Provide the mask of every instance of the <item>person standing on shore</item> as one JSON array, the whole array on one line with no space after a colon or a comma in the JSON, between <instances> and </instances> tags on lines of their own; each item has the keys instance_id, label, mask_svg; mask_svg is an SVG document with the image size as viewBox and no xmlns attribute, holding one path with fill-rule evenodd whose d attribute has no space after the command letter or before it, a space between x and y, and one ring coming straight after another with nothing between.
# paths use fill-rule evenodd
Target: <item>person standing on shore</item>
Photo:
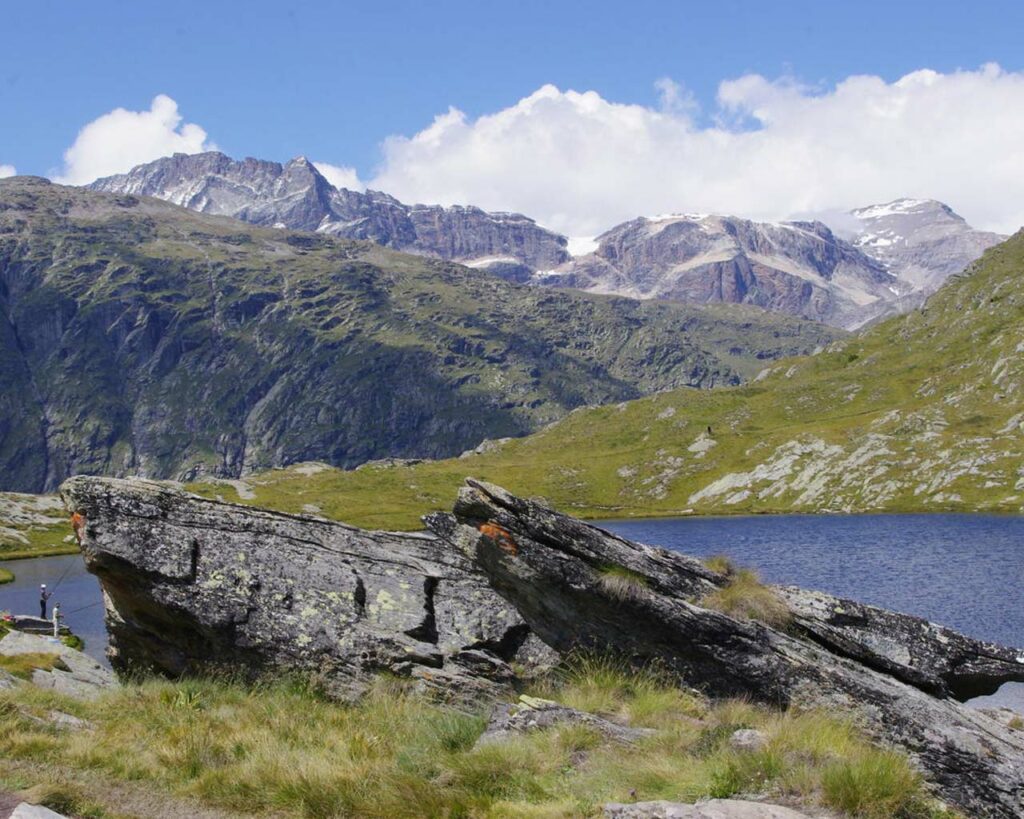
<instances>
[{"instance_id":1,"label":"person standing on shore","mask_svg":"<svg viewBox=\"0 0 1024 819\"><path fill-rule=\"evenodd\" d=\"M48 592L45 583L40 586L40 610L41 612L40 617L45 620L47 616L46 612L47 608L47 603L53 593Z\"/></svg>"}]
</instances>

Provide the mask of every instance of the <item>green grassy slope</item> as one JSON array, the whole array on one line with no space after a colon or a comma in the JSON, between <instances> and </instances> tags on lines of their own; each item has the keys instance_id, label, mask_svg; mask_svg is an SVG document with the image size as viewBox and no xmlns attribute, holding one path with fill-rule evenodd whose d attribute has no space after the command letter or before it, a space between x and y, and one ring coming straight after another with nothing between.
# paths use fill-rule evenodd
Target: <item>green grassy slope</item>
<instances>
[{"instance_id":1,"label":"green grassy slope","mask_svg":"<svg viewBox=\"0 0 1024 819\"><path fill-rule=\"evenodd\" d=\"M964 275L955 277L919 311L889 320L818 355L776 363L765 376L744 386L706 391L680 389L629 402L581 410L527 438L506 442L483 454L410 466L370 467L348 472L291 467L247 479L249 502L294 511L309 510L369 527L416 527L423 511L449 506L462 479L469 474L494 481L518 493L543 496L558 507L585 516L615 516L810 511L984 510L1021 512L1024 495L1024 232L991 250ZM199 485L198 492L238 499L230 486Z\"/></svg>"},{"instance_id":2,"label":"green grassy slope","mask_svg":"<svg viewBox=\"0 0 1024 819\"><path fill-rule=\"evenodd\" d=\"M228 475L311 458L349 466L380 456L449 456L490 437L526 434L579 406L633 398L672 386L728 384L757 371L765 360L809 350L838 336L833 329L752 309L702 309L523 287L450 263L394 252L373 244L250 226L234 220L205 216L157 200L110 195L18 177L0 181L0 419L0 489L51 490L69 473L138 474L162 478Z\"/></svg>"}]
</instances>

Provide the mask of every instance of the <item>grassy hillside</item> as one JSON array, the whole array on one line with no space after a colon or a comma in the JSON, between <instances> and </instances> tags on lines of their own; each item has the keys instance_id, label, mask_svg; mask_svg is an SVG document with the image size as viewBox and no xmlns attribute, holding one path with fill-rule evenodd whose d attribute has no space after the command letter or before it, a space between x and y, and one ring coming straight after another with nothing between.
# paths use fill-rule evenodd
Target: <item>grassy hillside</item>
<instances>
[{"instance_id":1,"label":"grassy hillside","mask_svg":"<svg viewBox=\"0 0 1024 819\"><path fill-rule=\"evenodd\" d=\"M585 516L615 516L769 512L947 510L1023 511L1024 497L1024 232L990 250L966 274L954 278L919 311L886 321L817 355L777 363L766 375L744 386L708 391L677 389L634 401L581 410L527 438L497 444L474 456L406 466L380 466L345 472L313 466L276 470L248 479L241 498L232 486L198 485L197 491L291 511L313 511L369 527L416 527L423 511L449 506L463 477L472 475L494 481L517 493L543 496L558 507Z\"/></svg>"},{"instance_id":2,"label":"grassy hillside","mask_svg":"<svg viewBox=\"0 0 1024 819\"><path fill-rule=\"evenodd\" d=\"M312 458L347 467L382 456L449 457L487 437L526 434L579 406L633 398L672 386L730 384L758 371L764 360L811 350L837 336L828 328L751 309L701 309L522 287L458 265L315 234L256 228L231 219L204 216L157 200L61 187L32 177L0 180L0 415L0 490L49 491L70 473L137 474L161 478L231 475Z\"/></svg>"}]
</instances>

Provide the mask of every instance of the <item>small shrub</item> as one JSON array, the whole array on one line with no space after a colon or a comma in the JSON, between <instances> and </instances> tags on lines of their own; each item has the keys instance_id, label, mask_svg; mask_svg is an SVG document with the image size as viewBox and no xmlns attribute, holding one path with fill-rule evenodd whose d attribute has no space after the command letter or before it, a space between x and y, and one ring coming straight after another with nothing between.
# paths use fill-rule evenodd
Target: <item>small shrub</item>
<instances>
[{"instance_id":1,"label":"small shrub","mask_svg":"<svg viewBox=\"0 0 1024 819\"><path fill-rule=\"evenodd\" d=\"M775 628L785 628L791 620L791 614L788 607L775 591L763 584L754 570L742 569L732 575L727 585L721 587L705 597L699 602L703 607L716 610L738 619L759 621Z\"/></svg>"},{"instance_id":2,"label":"small shrub","mask_svg":"<svg viewBox=\"0 0 1024 819\"><path fill-rule=\"evenodd\" d=\"M1008 723L1008 727L1014 730L1024 730L1024 720L1019 716L1015 716L1010 719Z\"/></svg>"},{"instance_id":3,"label":"small shrub","mask_svg":"<svg viewBox=\"0 0 1024 819\"><path fill-rule=\"evenodd\" d=\"M84 650L85 644L83 639L77 635L71 634L61 637L61 642L68 647L80 651Z\"/></svg>"},{"instance_id":4,"label":"small shrub","mask_svg":"<svg viewBox=\"0 0 1024 819\"><path fill-rule=\"evenodd\" d=\"M600 587L612 598L620 601L637 600L643 596L647 588L647 580L643 575L621 566L610 566L601 570L598 582Z\"/></svg>"}]
</instances>

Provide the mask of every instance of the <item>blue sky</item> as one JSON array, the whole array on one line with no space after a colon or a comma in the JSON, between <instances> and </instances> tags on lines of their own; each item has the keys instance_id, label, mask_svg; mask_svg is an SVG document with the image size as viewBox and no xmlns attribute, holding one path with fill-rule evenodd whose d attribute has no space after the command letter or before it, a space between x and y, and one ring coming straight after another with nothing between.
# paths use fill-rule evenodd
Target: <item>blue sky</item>
<instances>
[{"instance_id":1,"label":"blue sky","mask_svg":"<svg viewBox=\"0 0 1024 819\"><path fill-rule=\"evenodd\" d=\"M46 174L60 168L62 155L84 125L115 108L144 111L158 93L172 97L185 121L199 124L217 147L232 155L283 160L301 153L317 160L353 168L363 180L379 178L408 188L408 195L445 199L464 193L503 205L499 183L478 191L416 185L387 171L380 143L390 135L413 136L453 105L470 120L510 108L549 83L562 90L595 91L604 101L659 108L658 80L667 77L682 85L698 105L687 110L692 122L706 127L718 113L714 97L721 81L757 73L772 82L789 76L805 84L806 95L828 90L852 75L873 74L890 83L922 67L946 73L994 62L1011 74L1023 69L1024 2L899 2L603 2L381 2L377 3L147 2L17 0L0 9L0 160L23 173Z\"/></svg>"}]
</instances>

